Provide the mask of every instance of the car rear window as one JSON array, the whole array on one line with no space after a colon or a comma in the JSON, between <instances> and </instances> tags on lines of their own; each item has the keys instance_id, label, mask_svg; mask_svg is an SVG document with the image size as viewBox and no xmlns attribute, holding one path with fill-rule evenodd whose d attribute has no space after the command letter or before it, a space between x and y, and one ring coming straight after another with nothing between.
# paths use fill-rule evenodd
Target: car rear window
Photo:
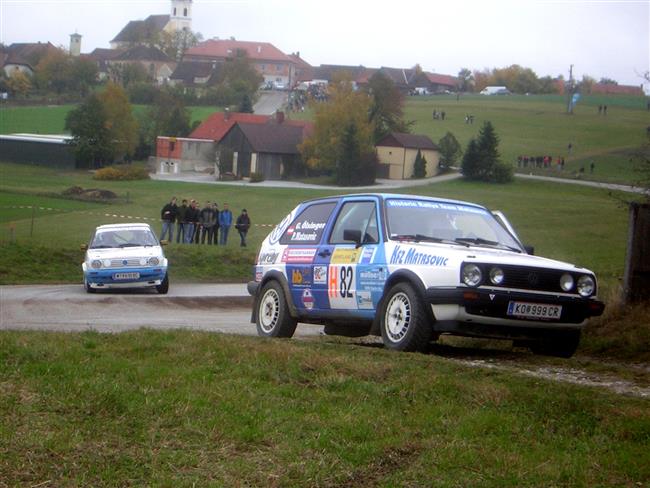
<instances>
[{"instance_id":1,"label":"car rear window","mask_svg":"<svg viewBox=\"0 0 650 488\"><path fill-rule=\"evenodd\" d=\"M319 243L329 219L336 205L336 202L325 202L311 205L304 209L294 220L289 226L280 239L280 244L286 245L293 244L312 244Z\"/></svg>"}]
</instances>

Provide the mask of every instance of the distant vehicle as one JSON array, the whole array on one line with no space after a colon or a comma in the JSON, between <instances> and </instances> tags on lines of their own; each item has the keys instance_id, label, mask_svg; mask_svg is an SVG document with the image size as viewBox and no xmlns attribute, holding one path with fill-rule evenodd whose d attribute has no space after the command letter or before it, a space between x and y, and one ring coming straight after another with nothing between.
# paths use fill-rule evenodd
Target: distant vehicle
<instances>
[{"instance_id":1,"label":"distant vehicle","mask_svg":"<svg viewBox=\"0 0 650 488\"><path fill-rule=\"evenodd\" d=\"M279 90L284 90L286 89L286 85L284 83L276 81L273 86L274 86L274 89Z\"/></svg>"},{"instance_id":2,"label":"distant vehicle","mask_svg":"<svg viewBox=\"0 0 650 488\"><path fill-rule=\"evenodd\" d=\"M504 86L488 86L479 93L482 95L509 95L512 93Z\"/></svg>"},{"instance_id":3,"label":"distant vehicle","mask_svg":"<svg viewBox=\"0 0 650 488\"><path fill-rule=\"evenodd\" d=\"M98 226L93 233L88 244L80 247L87 252L82 266L85 288L88 293L92 293L99 289L155 287L159 294L166 294L169 288L168 267L168 262L164 255L160 242L148 224L115 224Z\"/></svg>"},{"instance_id":4,"label":"distant vehicle","mask_svg":"<svg viewBox=\"0 0 650 488\"><path fill-rule=\"evenodd\" d=\"M540 354L570 357L578 348L581 332L589 317L602 314L605 305L596 298L597 288L596 277L591 271L571 264L531 255L503 214L472 203L411 195L377 194L354 194L310 200L299 204L263 241L248 290L254 298L252 321L256 323L259 336L292 337L298 322L324 324L324 333L345 336L380 335L386 348L404 351L422 351L442 334L490 338L510 339Z\"/></svg>"}]
</instances>

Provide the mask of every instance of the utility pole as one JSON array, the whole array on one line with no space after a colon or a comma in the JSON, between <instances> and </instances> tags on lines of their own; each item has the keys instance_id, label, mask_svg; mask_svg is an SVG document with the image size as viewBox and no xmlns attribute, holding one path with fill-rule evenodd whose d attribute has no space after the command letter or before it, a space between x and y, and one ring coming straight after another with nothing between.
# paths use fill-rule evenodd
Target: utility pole
<instances>
[{"instance_id":1,"label":"utility pole","mask_svg":"<svg viewBox=\"0 0 650 488\"><path fill-rule=\"evenodd\" d=\"M573 64L571 64L569 74L569 80L566 87L567 95L567 114L573 114L573 105L572 100L574 89L574 83L572 71L573 69Z\"/></svg>"}]
</instances>

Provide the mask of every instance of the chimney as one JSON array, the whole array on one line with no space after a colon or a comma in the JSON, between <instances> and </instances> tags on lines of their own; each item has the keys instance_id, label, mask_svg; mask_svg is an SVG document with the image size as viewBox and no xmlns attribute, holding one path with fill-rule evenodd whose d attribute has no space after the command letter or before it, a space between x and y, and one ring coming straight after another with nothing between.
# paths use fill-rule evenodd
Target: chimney
<instances>
[{"instance_id":1,"label":"chimney","mask_svg":"<svg viewBox=\"0 0 650 488\"><path fill-rule=\"evenodd\" d=\"M276 121L278 124L282 124L284 122L285 116L284 112L279 110L277 111L276 112Z\"/></svg>"},{"instance_id":2,"label":"chimney","mask_svg":"<svg viewBox=\"0 0 650 488\"><path fill-rule=\"evenodd\" d=\"M224 111L224 120L229 120L230 116L230 110L229 108L225 108Z\"/></svg>"}]
</instances>

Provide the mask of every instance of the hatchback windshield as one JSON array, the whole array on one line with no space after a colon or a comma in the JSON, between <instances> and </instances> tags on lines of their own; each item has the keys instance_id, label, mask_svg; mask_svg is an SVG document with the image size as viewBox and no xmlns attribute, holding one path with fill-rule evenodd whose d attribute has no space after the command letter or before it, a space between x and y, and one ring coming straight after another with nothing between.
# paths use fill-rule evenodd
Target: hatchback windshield
<instances>
[{"instance_id":1,"label":"hatchback windshield","mask_svg":"<svg viewBox=\"0 0 650 488\"><path fill-rule=\"evenodd\" d=\"M118 230L112 230L98 231L95 235L90 246L91 249L135 247L152 246L158 245L157 239L152 232L146 229L122 229Z\"/></svg>"},{"instance_id":2,"label":"hatchback windshield","mask_svg":"<svg viewBox=\"0 0 650 488\"><path fill-rule=\"evenodd\" d=\"M405 240L454 243L461 245L467 245L503 248L518 252L522 252L520 245L494 218L489 212L482 208L461 204L412 199L387 199L386 206L387 226L390 240Z\"/></svg>"}]
</instances>

